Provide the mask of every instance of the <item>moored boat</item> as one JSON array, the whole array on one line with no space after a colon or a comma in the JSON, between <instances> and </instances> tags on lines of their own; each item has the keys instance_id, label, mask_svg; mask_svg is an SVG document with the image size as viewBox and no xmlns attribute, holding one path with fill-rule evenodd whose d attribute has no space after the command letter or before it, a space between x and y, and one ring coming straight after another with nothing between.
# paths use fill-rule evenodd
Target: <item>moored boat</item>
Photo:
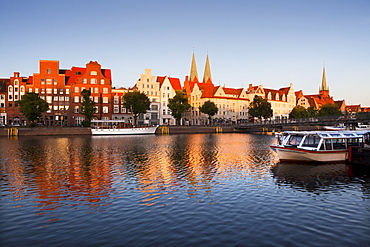
<instances>
[{"instance_id":1,"label":"moored boat","mask_svg":"<svg viewBox=\"0 0 370 247\"><path fill-rule=\"evenodd\" d=\"M92 125L91 130L92 135L142 135L155 134L156 130L158 126L147 126L135 127L127 125L124 120L93 120L91 121Z\"/></svg>"},{"instance_id":2,"label":"moored boat","mask_svg":"<svg viewBox=\"0 0 370 247\"><path fill-rule=\"evenodd\" d=\"M278 144L270 146L278 155L280 160L293 161L331 162L344 161L348 159L348 147L360 147L363 142L363 134L367 133L364 131L287 131L278 135Z\"/></svg>"}]
</instances>

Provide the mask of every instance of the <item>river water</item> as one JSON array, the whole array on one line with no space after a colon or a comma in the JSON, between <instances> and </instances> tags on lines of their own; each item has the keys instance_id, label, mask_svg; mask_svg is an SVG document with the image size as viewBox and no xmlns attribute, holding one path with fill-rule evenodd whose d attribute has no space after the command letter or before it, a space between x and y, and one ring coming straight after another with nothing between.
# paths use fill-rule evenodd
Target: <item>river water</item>
<instances>
[{"instance_id":1,"label":"river water","mask_svg":"<svg viewBox=\"0 0 370 247\"><path fill-rule=\"evenodd\" d=\"M189 135L96 137L89 136L67 137L20 137L13 139L0 137L0 181L1 185L0 212L0 246L6 246L370 246L370 178L369 167L353 166L342 164L301 164L279 163L276 155L268 146L276 141L272 135L242 134L193 134Z\"/></svg>"}]
</instances>

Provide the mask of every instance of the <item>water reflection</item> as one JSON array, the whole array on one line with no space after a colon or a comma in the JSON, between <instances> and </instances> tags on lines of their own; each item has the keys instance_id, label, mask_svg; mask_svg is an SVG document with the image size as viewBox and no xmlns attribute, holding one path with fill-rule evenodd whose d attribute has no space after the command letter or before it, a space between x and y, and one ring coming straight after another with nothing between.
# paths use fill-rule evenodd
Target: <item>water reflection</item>
<instances>
[{"instance_id":1,"label":"water reflection","mask_svg":"<svg viewBox=\"0 0 370 247\"><path fill-rule=\"evenodd\" d=\"M362 189L366 197L369 198L370 176L369 167L365 166L354 165L354 166L343 163L326 164L318 163L317 164L311 163L278 162L271 170L277 184L281 186L288 185L296 189L309 192L313 192L316 194L324 193L328 191L341 190L345 186L351 184L354 180L359 181L362 185Z\"/></svg>"}]
</instances>

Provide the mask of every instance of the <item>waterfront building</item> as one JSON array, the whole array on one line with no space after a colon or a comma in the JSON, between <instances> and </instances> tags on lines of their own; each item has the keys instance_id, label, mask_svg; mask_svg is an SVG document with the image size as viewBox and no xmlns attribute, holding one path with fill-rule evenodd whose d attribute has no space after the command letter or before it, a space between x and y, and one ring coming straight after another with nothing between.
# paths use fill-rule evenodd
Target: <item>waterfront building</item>
<instances>
[{"instance_id":1,"label":"waterfront building","mask_svg":"<svg viewBox=\"0 0 370 247\"><path fill-rule=\"evenodd\" d=\"M265 99L270 103L273 111L273 119L287 119L289 116L289 114L296 105L296 95L294 91L294 87L292 83L287 87L281 88L277 90L273 89L266 88L262 85L256 86L249 84L247 91L250 101L253 101L254 97L257 96L263 97Z\"/></svg>"},{"instance_id":2,"label":"waterfront building","mask_svg":"<svg viewBox=\"0 0 370 247\"><path fill-rule=\"evenodd\" d=\"M324 68L323 66L322 79L321 85L319 88L319 92L318 94L306 95L303 94L302 90L296 92L297 100L297 105L304 106L307 110L307 108L312 106L313 108L317 110L321 109L322 106L330 103L332 104L336 104L341 111L345 113L345 109L346 105L344 100L339 100L335 101L331 95L330 97L329 88L327 85L326 72L325 66Z\"/></svg>"},{"instance_id":3,"label":"waterfront building","mask_svg":"<svg viewBox=\"0 0 370 247\"><path fill-rule=\"evenodd\" d=\"M185 119L192 125L202 125L207 123L208 119L208 115L201 113L199 109L206 101L212 101L217 106L218 110L217 114L213 117L214 121L222 123L234 123L248 120L248 113L249 99L244 89L243 88L237 89L230 88L219 86L215 86L212 81L212 78L209 59L207 54L203 78L202 82L199 82L195 56L193 52L190 73L190 77L186 76L184 83L184 89L186 92L189 102L191 106L190 111L184 114Z\"/></svg>"},{"instance_id":4,"label":"waterfront building","mask_svg":"<svg viewBox=\"0 0 370 247\"><path fill-rule=\"evenodd\" d=\"M172 125L176 124L176 122L172 115L170 110L168 107L169 99L173 98L176 94L176 90L182 90L181 84L179 78L174 78L166 76L158 76L152 75L152 69L145 69L144 74L141 74L139 79L136 82L134 88L146 94L151 101L150 108L145 115L141 113L138 120L139 124L162 125Z\"/></svg>"},{"instance_id":5,"label":"waterfront building","mask_svg":"<svg viewBox=\"0 0 370 247\"><path fill-rule=\"evenodd\" d=\"M0 126L2 126L6 124L6 117L7 115L5 109L7 108L5 108L7 96L7 85L9 84L10 80L11 79L0 79Z\"/></svg>"},{"instance_id":6,"label":"waterfront building","mask_svg":"<svg viewBox=\"0 0 370 247\"><path fill-rule=\"evenodd\" d=\"M96 106L98 110L94 117L100 119L110 119L112 114L112 91L111 71L108 69L102 69L100 64L96 62L90 62L86 64L86 68L78 67L73 67L70 69L59 69L59 61L45 60L39 60L39 72L27 77L22 77L19 72L14 72L14 74L6 83L6 94L4 108L5 116L2 116L6 125L26 125L26 120L19 110L19 106L16 102L27 92L32 92L36 93L49 104L49 110L42 115L38 122L46 126L65 125L80 125L85 118L81 113L81 105L82 101L81 92L84 89L90 90L92 99L96 102Z\"/></svg>"}]
</instances>

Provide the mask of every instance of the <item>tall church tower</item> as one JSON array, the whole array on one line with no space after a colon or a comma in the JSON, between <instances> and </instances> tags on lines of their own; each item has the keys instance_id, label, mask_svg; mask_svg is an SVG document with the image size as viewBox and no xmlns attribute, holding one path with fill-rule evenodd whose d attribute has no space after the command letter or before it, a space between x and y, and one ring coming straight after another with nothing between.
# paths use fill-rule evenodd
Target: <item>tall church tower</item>
<instances>
[{"instance_id":1,"label":"tall church tower","mask_svg":"<svg viewBox=\"0 0 370 247\"><path fill-rule=\"evenodd\" d=\"M319 91L329 91L329 88L327 87L326 78L326 74L325 67L323 67L322 83L321 88L320 87Z\"/></svg>"},{"instance_id":2,"label":"tall church tower","mask_svg":"<svg viewBox=\"0 0 370 247\"><path fill-rule=\"evenodd\" d=\"M199 82L198 77L198 75L196 63L194 52L193 51L192 58L191 66L190 75L190 82L197 82L195 83Z\"/></svg>"},{"instance_id":3,"label":"tall church tower","mask_svg":"<svg viewBox=\"0 0 370 247\"><path fill-rule=\"evenodd\" d=\"M327 98L331 97L329 95L329 87L327 86L326 77L326 72L325 67L323 67L322 82L321 87L319 89L319 94L322 99Z\"/></svg>"},{"instance_id":4,"label":"tall church tower","mask_svg":"<svg viewBox=\"0 0 370 247\"><path fill-rule=\"evenodd\" d=\"M205 68L204 70L203 83L211 83L212 85L212 80L210 66L208 54L207 53Z\"/></svg>"}]
</instances>

